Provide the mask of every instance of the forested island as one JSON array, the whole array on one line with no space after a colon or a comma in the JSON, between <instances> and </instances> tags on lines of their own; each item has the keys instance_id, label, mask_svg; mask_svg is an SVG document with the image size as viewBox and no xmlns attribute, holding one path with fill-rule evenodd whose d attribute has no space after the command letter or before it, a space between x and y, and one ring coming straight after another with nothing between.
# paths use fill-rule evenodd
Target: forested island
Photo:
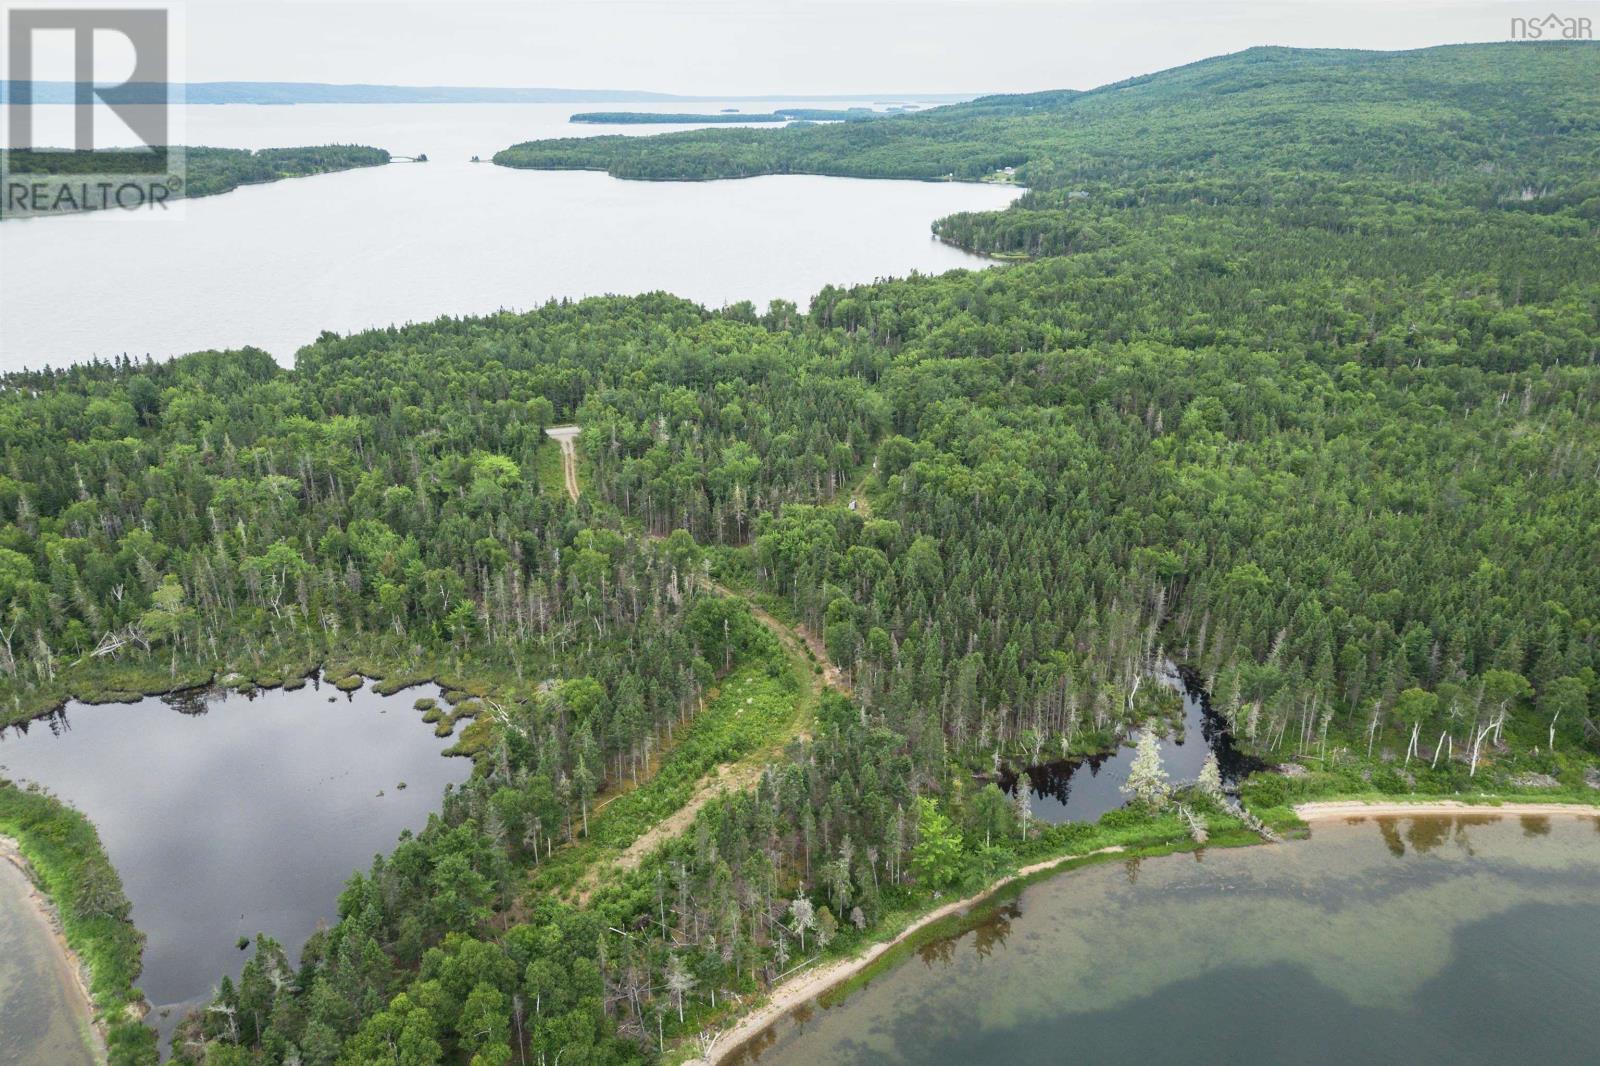
<instances>
[{"instance_id":1,"label":"forested island","mask_svg":"<svg viewBox=\"0 0 1600 1066\"><path fill-rule=\"evenodd\" d=\"M174 1040L179 1062L321 1066L648 1062L705 1050L746 1004L808 958L846 954L1020 868L1115 847L1125 856L1243 842L1294 827L1291 804L1311 797L1388 795L1595 802L1599 699L1600 118L1591 106L1600 53L1593 45L1486 45L1386 54L1258 49L1095 91L998 98L858 124L520 144L496 157L509 166L602 166L623 177L702 178L790 172L975 179L1012 166L1032 190L1011 210L939 220L943 239L1018 260L1005 268L822 290L811 304L707 309L665 294L602 298L317 340L286 371L261 351L204 352L164 364L105 362L6 377L0 396L0 694L5 720L42 715L70 696L101 700L208 684L273 687L319 668L328 678L379 677L386 692L437 680L475 771L426 827L348 882L335 925L314 935L297 964L268 937ZM1220 795L1214 763L1193 782L1171 782L1142 753L1126 807L1092 824L1041 825L1001 776L1174 729L1178 695L1156 680L1170 660L1188 669L1239 746L1260 761L1236 809ZM110 866L89 862L56 888L122 952L130 943ZM59 816L9 786L0 790L0 832ZM151 1062L154 1037L118 1013L114 1061ZM581 425L570 481L549 426ZM122 966L101 1003L121 1009L132 980Z\"/></svg>"},{"instance_id":2,"label":"forested island","mask_svg":"<svg viewBox=\"0 0 1600 1066\"><path fill-rule=\"evenodd\" d=\"M80 175L91 184L99 175L116 174L164 176L165 199L193 198L226 193L240 186L387 164L391 154L383 149L353 145L328 145L322 146L256 150L203 147L158 149L153 170L151 153L119 151L11 150L6 154L9 182L68 180ZM50 212L101 209L92 195L84 194L77 203L68 200ZM166 151L181 152L184 163L182 178L164 169ZM15 202L9 192L0 204L0 219ZM76 184L68 181L68 190L77 189ZM27 216L13 211L13 218Z\"/></svg>"},{"instance_id":3,"label":"forested island","mask_svg":"<svg viewBox=\"0 0 1600 1066\"><path fill-rule=\"evenodd\" d=\"M863 107L854 107L846 109L780 108L770 112L666 113L627 111L619 112L588 112L572 114L569 121L576 123L597 124L714 124L775 123L791 121L829 122L836 121L859 121L882 117L888 114Z\"/></svg>"}]
</instances>

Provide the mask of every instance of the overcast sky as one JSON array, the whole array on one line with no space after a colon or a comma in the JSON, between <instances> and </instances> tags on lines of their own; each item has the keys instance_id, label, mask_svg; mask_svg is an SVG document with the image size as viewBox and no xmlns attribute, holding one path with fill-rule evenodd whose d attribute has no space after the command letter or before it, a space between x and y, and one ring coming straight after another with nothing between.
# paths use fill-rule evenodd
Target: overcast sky
<instances>
[{"instance_id":1,"label":"overcast sky","mask_svg":"<svg viewBox=\"0 0 1600 1066\"><path fill-rule=\"evenodd\" d=\"M187 40L184 75L191 81L261 80L638 89L695 94L975 92L1084 88L1259 44L1397 49L1445 43L1507 39L1512 16L1549 13L1600 15L1600 0L1464 2L1457 0L874 0L442 0L427 4L373 0L189 0L183 6Z\"/></svg>"}]
</instances>

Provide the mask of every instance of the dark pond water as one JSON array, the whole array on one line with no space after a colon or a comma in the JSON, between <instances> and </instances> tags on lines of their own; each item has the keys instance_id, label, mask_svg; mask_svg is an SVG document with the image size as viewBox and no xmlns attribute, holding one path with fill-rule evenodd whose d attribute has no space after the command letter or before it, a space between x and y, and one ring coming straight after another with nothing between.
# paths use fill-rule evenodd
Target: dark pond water
<instances>
[{"instance_id":1,"label":"dark pond water","mask_svg":"<svg viewBox=\"0 0 1600 1066\"><path fill-rule=\"evenodd\" d=\"M1580 815L1522 818L1473 816L1373 819L1316 825L1309 841L1093 867L1036 884L960 937L938 941L835 1006L808 1008L767 1031L734 1060L742 1066L1015 1066L1018 1062L1091 1063L1100 1066L1243 1066L1385 1064L1412 1066L1576 1066L1595 1063L1600 1040L1600 819Z\"/></svg>"},{"instance_id":2,"label":"dark pond water","mask_svg":"<svg viewBox=\"0 0 1600 1066\"><path fill-rule=\"evenodd\" d=\"M207 995L224 974L236 975L245 957L236 939L265 931L295 953L320 922L335 918L337 896L351 872L392 849L401 830L423 828L447 784L465 781L471 761L440 756L452 741L436 738L411 705L419 695L439 695L428 685L383 698L367 688L347 695L324 683L291 692L175 697L101 706L71 704L56 717L0 732L0 775L41 784L94 821L132 904L132 920L147 936L141 987L156 1008L184 1005Z\"/></svg>"},{"instance_id":3,"label":"dark pond water","mask_svg":"<svg viewBox=\"0 0 1600 1066\"><path fill-rule=\"evenodd\" d=\"M1113 752L1052 762L1026 768L1031 781L1034 817L1043 822L1094 821L1107 812L1123 806L1128 798L1121 791L1136 752L1131 743ZM1208 754L1216 753L1224 785L1230 785L1262 764L1236 749L1220 715L1213 712L1196 676L1173 668L1159 680L1182 695L1184 728L1160 740L1163 765L1174 784L1196 780ZM1000 778L1000 786L1013 796L1020 777L1009 772Z\"/></svg>"}]
</instances>

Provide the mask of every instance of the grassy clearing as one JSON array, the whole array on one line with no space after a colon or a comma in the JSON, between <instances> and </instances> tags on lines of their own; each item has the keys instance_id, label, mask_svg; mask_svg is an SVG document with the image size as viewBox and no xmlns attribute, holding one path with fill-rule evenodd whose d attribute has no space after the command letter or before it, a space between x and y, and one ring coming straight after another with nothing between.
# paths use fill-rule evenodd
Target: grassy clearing
<instances>
[{"instance_id":1,"label":"grassy clearing","mask_svg":"<svg viewBox=\"0 0 1600 1066\"><path fill-rule=\"evenodd\" d=\"M598 863L616 857L638 838L688 803L702 780L720 765L762 761L791 734L800 715L804 689L782 660L756 661L735 669L721 683L688 725L679 731L656 773L637 787L623 793L590 813L588 835L561 849L533 870L530 893L567 890L576 885L584 873Z\"/></svg>"},{"instance_id":2,"label":"grassy clearing","mask_svg":"<svg viewBox=\"0 0 1600 1066\"><path fill-rule=\"evenodd\" d=\"M566 495L566 489L560 443L547 437L535 450L535 479L541 492L548 495ZM580 463L580 485L582 484Z\"/></svg>"},{"instance_id":3,"label":"grassy clearing","mask_svg":"<svg viewBox=\"0 0 1600 1066\"><path fill-rule=\"evenodd\" d=\"M568 495L560 442L547 436L535 451L534 466L534 477L541 493L566 497ZM586 493L588 489L581 450L575 453L576 473L580 494Z\"/></svg>"}]
</instances>

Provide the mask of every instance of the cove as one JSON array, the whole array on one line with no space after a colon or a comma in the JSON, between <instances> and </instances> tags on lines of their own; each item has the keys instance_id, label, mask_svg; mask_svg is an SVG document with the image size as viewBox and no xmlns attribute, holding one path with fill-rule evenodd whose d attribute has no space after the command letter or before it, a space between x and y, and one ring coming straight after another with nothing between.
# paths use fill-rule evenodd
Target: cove
<instances>
[{"instance_id":1,"label":"cove","mask_svg":"<svg viewBox=\"0 0 1600 1066\"><path fill-rule=\"evenodd\" d=\"M123 704L69 704L55 716L0 732L0 775L42 786L93 820L132 905L132 921L147 936L140 987L157 1012L150 1021L165 1032L186 1007L207 996L224 974L236 975L245 957L235 943L260 931L279 939L293 956L319 923L335 919L337 896L353 871L392 849L401 831L422 829L446 787L466 780L471 761L440 756L452 740L437 738L412 705L417 696L439 696L439 689L424 685L387 698L365 688L347 694L315 681L305 688L244 694L190 693Z\"/></svg>"},{"instance_id":2,"label":"cove","mask_svg":"<svg viewBox=\"0 0 1600 1066\"><path fill-rule=\"evenodd\" d=\"M1128 797L1120 791L1128 776L1136 750L1129 743L1112 751L1027 766L1034 818L1052 824L1073 821L1093 822L1105 813L1124 806ZM1266 764L1237 750L1221 716L1213 710L1196 674L1186 669L1169 665L1158 677L1160 683L1182 695L1183 728L1160 739L1163 766L1173 783L1192 782L1197 778L1208 754L1216 754L1224 786L1231 788L1238 780ZM1015 795L1021 777L1008 769L997 781L1006 794Z\"/></svg>"},{"instance_id":3,"label":"cove","mask_svg":"<svg viewBox=\"0 0 1600 1066\"><path fill-rule=\"evenodd\" d=\"M425 151L430 159L241 188L223 195L180 201L177 210L135 224L103 213L5 221L1 238L10 270L0 291L0 372L127 355L162 359L198 350L256 345L291 366L296 350L328 330L342 332L507 309L528 310L552 299L665 291L714 307L747 299L763 309L772 298L796 301L802 310L824 285L866 284L882 277L986 267L991 262L933 239L929 225L944 214L1005 208L1022 190L994 184L876 180L789 175L713 182L623 181L595 172L524 171L473 161L522 140L607 134L646 135L690 128L676 125L606 126L568 122L573 105L226 105L188 108L188 137L198 145L252 148L344 143L373 145L407 157ZM69 282L75 294L67 314L61 288Z\"/></svg>"},{"instance_id":4,"label":"cove","mask_svg":"<svg viewBox=\"0 0 1600 1066\"><path fill-rule=\"evenodd\" d=\"M1516 817L1474 812L1447 816L1361 818L1315 825L1308 840L1095 866L1034 884L958 936L935 941L840 1002L797 1011L722 1061L747 1066L1008 1064L1040 1058L1113 1066L1160 1063L1243 1064L1312 1063L1498 1064L1521 1061L1551 1066L1592 1062L1600 1028L1592 994L1600 980L1600 819L1586 814Z\"/></svg>"}]
</instances>

